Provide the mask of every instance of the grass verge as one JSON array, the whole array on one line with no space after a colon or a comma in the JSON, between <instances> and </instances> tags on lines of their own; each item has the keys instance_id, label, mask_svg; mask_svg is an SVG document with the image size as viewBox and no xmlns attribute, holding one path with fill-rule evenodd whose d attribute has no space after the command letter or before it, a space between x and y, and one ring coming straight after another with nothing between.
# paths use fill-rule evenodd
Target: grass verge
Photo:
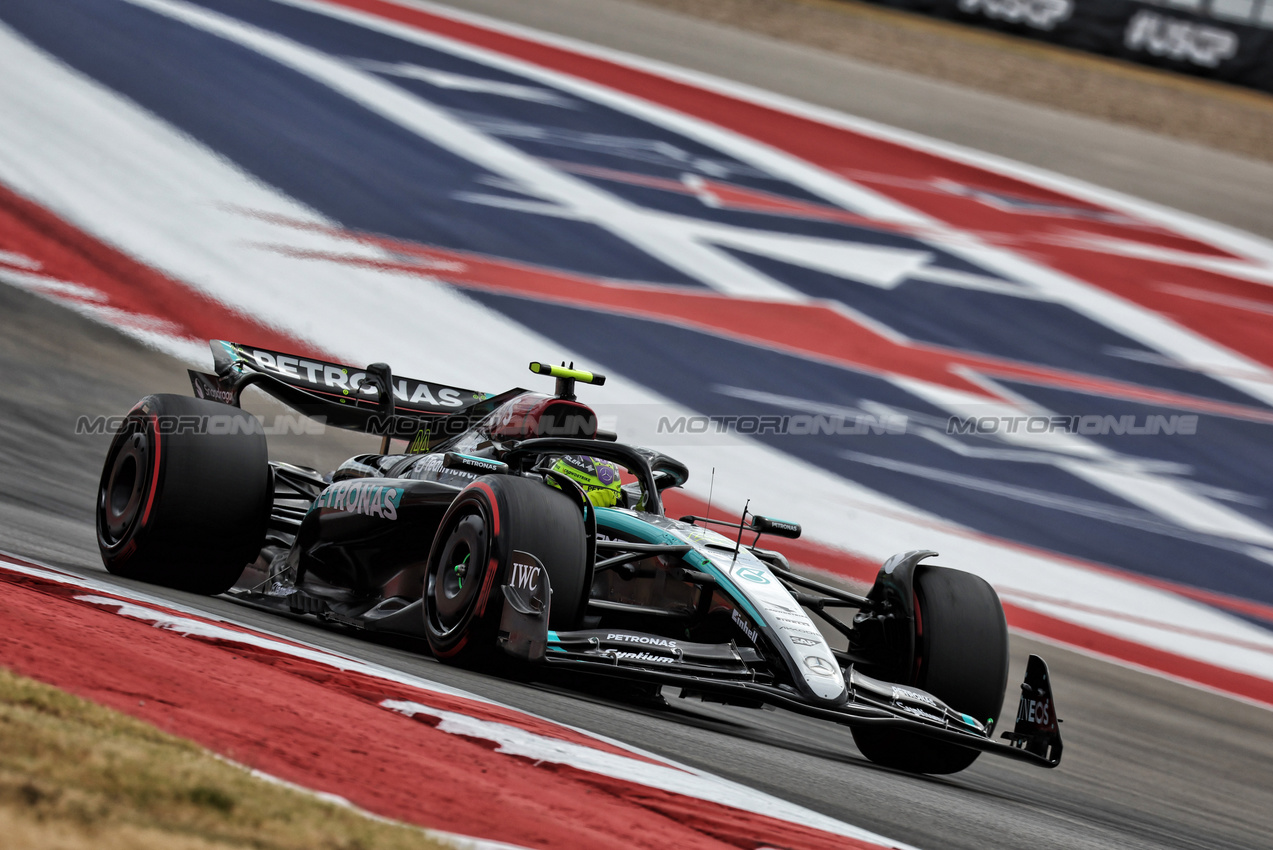
<instances>
[{"instance_id":1,"label":"grass verge","mask_svg":"<svg viewBox=\"0 0 1273 850\"><path fill-rule=\"evenodd\" d=\"M446 847L412 827L378 821L353 810L259 778L216 757L191 742L167 734L140 721L0 668L0 842L4 847L61 850L199 850L210 848L253 848L257 850L387 850Z\"/></svg>"}]
</instances>

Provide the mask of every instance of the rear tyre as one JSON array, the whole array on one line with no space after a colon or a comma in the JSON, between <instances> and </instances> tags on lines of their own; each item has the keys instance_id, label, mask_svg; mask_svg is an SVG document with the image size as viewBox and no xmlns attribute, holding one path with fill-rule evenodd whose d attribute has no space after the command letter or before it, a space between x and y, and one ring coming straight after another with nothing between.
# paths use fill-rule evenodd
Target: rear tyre
<instances>
[{"instance_id":1,"label":"rear tyre","mask_svg":"<svg viewBox=\"0 0 1273 850\"><path fill-rule=\"evenodd\" d=\"M232 586L263 546L272 501L271 480L266 440L258 421L238 408L206 400L167 394L144 397L130 412L110 445L99 486L96 510L97 536L103 563L112 574L202 594L222 593Z\"/></svg>"},{"instance_id":2,"label":"rear tyre","mask_svg":"<svg viewBox=\"0 0 1273 850\"><path fill-rule=\"evenodd\" d=\"M441 522L427 561L424 592L424 613L427 638L434 655L445 662L466 666L502 667L511 659L498 648L497 638L504 601L501 586L506 583L514 550L532 554L544 565L552 591L548 626L557 629L572 629L583 615L589 578L584 523L580 509L566 495L533 479L495 475L480 478L457 496Z\"/></svg>"},{"instance_id":3,"label":"rear tyre","mask_svg":"<svg viewBox=\"0 0 1273 850\"><path fill-rule=\"evenodd\" d=\"M920 566L915 572L916 620L916 655L910 673L897 677L897 684L913 685L941 699L951 707L993 727L1003 703L1008 674L1008 634L1002 606L993 588L979 577L969 573L933 566ZM915 773L948 774L966 769L978 758L980 752L894 729L862 727L852 729L855 744L867 759L881 765Z\"/></svg>"}]
</instances>

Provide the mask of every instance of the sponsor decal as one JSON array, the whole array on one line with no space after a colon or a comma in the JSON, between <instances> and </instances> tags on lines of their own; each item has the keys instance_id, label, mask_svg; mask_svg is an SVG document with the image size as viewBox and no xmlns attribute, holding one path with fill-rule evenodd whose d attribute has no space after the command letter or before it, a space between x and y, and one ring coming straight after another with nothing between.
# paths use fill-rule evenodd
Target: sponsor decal
<instances>
[{"instance_id":1,"label":"sponsor decal","mask_svg":"<svg viewBox=\"0 0 1273 850\"><path fill-rule=\"evenodd\" d=\"M757 642L758 634L758 629L748 623L746 619L741 615L737 608L732 611L732 618L734 622L753 643Z\"/></svg>"},{"instance_id":2,"label":"sponsor decal","mask_svg":"<svg viewBox=\"0 0 1273 850\"><path fill-rule=\"evenodd\" d=\"M1124 35L1124 44L1128 49L1178 61L1185 61L1205 68L1215 68L1223 61L1234 57L1238 51L1239 41L1237 34L1229 30L1164 15L1141 9L1129 22Z\"/></svg>"},{"instance_id":3,"label":"sponsor decal","mask_svg":"<svg viewBox=\"0 0 1273 850\"><path fill-rule=\"evenodd\" d=\"M397 519L398 511L403 493L402 489L361 481L335 483L326 489L314 502L313 508L324 508L376 517L392 521Z\"/></svg>"},{"instance_id":4,"label":"sponsor decal","mask_svg":"<svg viewBox=\"0 0 1273 850\"><path fill-rule=\"evenodd\" d=\"M979 14L985 17L1010 23L1023 24L1032 28L1047 31L1051 31L1060 23L1070 18L1074 10L1074 0L959 0L958 9L969 14Z\"/></svg>"},{"instance_id":5,"label":"sponsor decal","mask_svg":"<svg viewBox=\"0 0 1273 850\"><path fill-rule=\"evenodd\" d=\"M362 384L367 377L364 371L352 371L346 367L259 349L241 349L237 351L251 360L259 369L298 381L303 381L332 390L338 390L345 396L355 393L367 396L377 396L377 390L372 386ZM435 385L407 379L395 379L393 387L393 395L397 401L410 405L423 405L431 407L458 408L465 404L463 396L476 396L472 391Z\"/></svg>"},{"instance_id":6,"label":"sponsor decal","mask_svg":"<svg viewBox=\"0 0 1273 850\"><path fill-rule=\"evenodd\" d=\"M502 462L485 459L467 455L457 455L456 456L464 466L493 473L502 471L507 468Z\"/></svg>"},{"instance_id":7,"label":"sponsor decal","mask_svg":"<svg viewBox=\"0 0 1273 850\"><path fill-rule=\"evenodd\" d=\"M633 652L610 650L609 654L618 659L666 664L670 664L675 663L675 659L671 657L651 654L643 651L639 652Z\"/></svg>"},{"instance_id":8,"label":"sponsor decal","mask_svg":"<svg viewBox=\"0 0 1273 850\"><path fill-rule=\"evenodd\" d=\"M235 395L232 391L222 388L216 383L215 378L191 371L190 375L193 389L196 397L233 405L235 401Z\"/></svg>"},{"instance_id":9,"label":"sponsor decal","mask_svg":"<svg viewBox=\"0 0 1273 850\"><path fill-rule=\"evenodd\" d=\"M812 638L789 634L788 638L793 644L801 646L811 646L818 645L820 641Z\"/></svg>"},{"instance_id":10,"label":"sponsor decal","mask_svg":"<svg viewBox=\"0 0 1273 850\"><path fill-rule=\"evenodd\" d=\"M831 677L835 675L837 667L822 657L817 655L804 657L804 665L808 670L816 675L827 677Z\"/></svg>"},{"instance_id":11,"label":"sponsor decal","mask_svg":"<svg viewBox=\"0 0 1273 850\"><path fill-rule=\"evenodd\" d=\"M235 399L233 392L219 389L201 384L196 386L196 393L199 398L212 400L226 404L233 404Z\"/></svg>"},{"instance_id":12,"label":"sponsor decal","mask_svg":"<svg viewBox=\"0 0 1273 850\"><path fill-rule=\"evenodd\" d=\"M519 551L515 551L510 566L510 583L512 587L534 592L538 589L542 567L534 557Z\"/></svg>"},{"instance_id":13,"label":"sponsor decal","mask_svg":"<svg viewBox=\"0 0 1273 850\"><path fill-rule=\"evenodd\" d=\"M749 582L759 584L770 584L770 579L766 570L759 567L744 567L733 573L736 577Z\"/></svg>"},{"instance_id":14,"label":"sponsor decal","mask_svg":"<svg viewBox=\"0 0 1273 850\"><path fill-rule=\"evenodd\" d=\"M786 622L779 622L775 623L776 627L787 633L789 637L798 635L811 640L814 644L822 643L823 639L820 633L812 630L813 626L812 622L807 620L800 623L799 627L789 624L794 621L787 620Z\"/></svg>"},{"instance_id":15,"label":"sponsor decal","mask_svg":"<svg viewBox=\"0 0 1273 850\"><path fill-rule=\"evenodd\" d=\"M618 477L617 469L608 463L597 463L595 466L597 478L602 484L608 486L614 483Z\"/></svg>"},{"instance_id":16,"label":"sponsor decal","mask_svg":"<svg viewBox=\"0 0 1273 850\"><path fill-rule=\"evenodd\" d=\"M902 703L895 706L900 710L933 722L944 724L945 721L943 717L935 713L913 705Z\"/></svg>"},{"instance_id":17,"label":"sponsor decal","mask_svg":"<svg viewBox=\"0 0 1273 850\"><path fill-rule=\"evenodd\" d=\"M436 479L447 477L454 479L475 480L479 477L477 473L471 471L446 466L442 455L432 455L420 461L417 468L426 473L430 473Z\"/></svg>"},{"instance_id":18,"label":"sponsor decal","mask_svg":"<svg viewBox=\"0 0 1273 850\"><path fill-rule=\"evenodd\" d=\"M797 628L802 631L807 631L813 624L807 617L801 618L797 616L786 616L774 614L774 619L784 626L784 628Z\"/></svg>"},{"instance_id":19,"label":"sponsor decal","mask_svg":"<svg viewBox=\"0 0 1273 850\"><path fill-rule=\"evenodd\" d=\"M636 634L624 633L607 633L606 640L618 641L666 648L672 650L678 649L677 641L660 637Z\"/></svg>"},{"instance_id":20,"label":"sponsor decal","mask_svg":"<svg viewBox=\"0 0 1273 850\"><path fill-rule=\"evenodd\" d=\"M1019 701L1016 723L1028 723L1044 728L1048 728L1054 725L1054 717L1051 708L1049 699L1037 700L1023 697Z\"/></svg>"},{"instance_id":21,"label":"sponsor decal","mask_svg":"<svg viewBox=\"0 0 1273 850\"><path fill-rule=\"evenodd\" d=\"M918 702L935 707L938 705L937 701L929 695L924 693L895 686L892 689L892 696L895 701L906 700L913 702Z\"/></svg>"}]
</instances>

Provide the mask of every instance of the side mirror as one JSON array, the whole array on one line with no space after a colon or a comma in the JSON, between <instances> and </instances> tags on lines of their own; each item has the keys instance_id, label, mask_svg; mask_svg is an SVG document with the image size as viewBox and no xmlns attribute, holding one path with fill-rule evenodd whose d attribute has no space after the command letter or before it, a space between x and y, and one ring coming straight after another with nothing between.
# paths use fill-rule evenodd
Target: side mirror
<instances>
[{"instance_id":1,"label":"side mirror","mask_svg":"<svg viewBox=\"0 0 1273 850\"><path fill-rule=\"evenodd\" d=\"M788 539L796 539L800 537L802 529L798 523L756 515L752 515L750 527L754 531Z\"/></svg>"},{"instance_id":2,"label":"side mirror","mask_svg":"<svg viewBox=\"0 0 1273 850\"><path fill-rule=\"evenodd\" d=\"M639 452L647 458L651 468L657 488L661 491L670 487L679 487L685 484L689 476L689 471L685 464L659 452L644 448L638 448Z\"/></svg>"}]
</instances>

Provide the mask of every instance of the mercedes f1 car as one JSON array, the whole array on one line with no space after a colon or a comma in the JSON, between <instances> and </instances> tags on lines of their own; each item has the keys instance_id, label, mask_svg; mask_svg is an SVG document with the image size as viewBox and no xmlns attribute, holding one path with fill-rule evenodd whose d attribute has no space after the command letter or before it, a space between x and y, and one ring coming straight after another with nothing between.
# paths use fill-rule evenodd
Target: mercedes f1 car
<instances>
[{"instance_id":1,"label":"mercedes f1 car","mask_svg":"<svg viewBox=\"0 0 1273 850\"><path fill-rule=\"evenodd\" d=\"M603 375L533 362L530 371L556 380L554 394L515 389L495 395L395 376L385 363L361 369L218 340L212 344L216 373L190 372L195 397L151 394L126 416L108 451L97 500L97 535L106 569L115 574L207 594L227 593L253 605L374 632L421 638L440 661L527 676L553 671L623 678L655 697L677 687L681 696L735 705L779 707L848 726L859 750L873 762L911 772L941 774L963 770L985 751L1052 768L1060 762L1062 746L1047 665L1030 656L1014 725L996 739L1008 676L1007 629L998 595L978 576L931 564L932 551L910 551L889 558L864 596L797 573L779 551L758 546L761 537L798 538L799 524L744 512L737 522L665 514L663 493L687 482L688 468L660 452L624 444L598 428L595 413L575 397L577 384L604 384ZM332 425L381 436L380 453L352 457L330 473L269 460L261 422L240 408L241 393L254 385L301 412ZM563 459L600 465L607 480L601 501L561 464Z\"/></svg>"}]
</instances>

